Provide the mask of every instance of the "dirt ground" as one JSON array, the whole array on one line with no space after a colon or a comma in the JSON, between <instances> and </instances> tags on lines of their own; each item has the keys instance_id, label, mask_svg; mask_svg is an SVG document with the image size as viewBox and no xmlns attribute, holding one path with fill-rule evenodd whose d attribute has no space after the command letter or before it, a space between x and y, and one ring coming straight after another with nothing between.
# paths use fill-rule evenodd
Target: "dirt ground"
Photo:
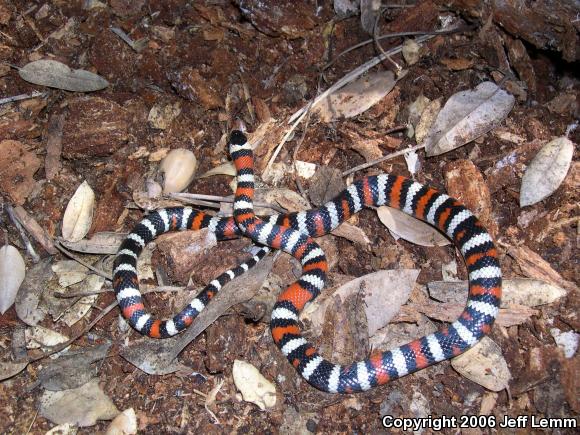
<instances>
[{"instance_id":1,"label":"dirt ground","mask_svg":"<svg viewBox=\"0 0 580 435\"><path fill-rule=\"evenodd\" d=\"M444 16L462 24L457 32L436 36L422 45L418 62L408 66L399 54L393 59L409 71L386 97L358 117L322 122L315 114L299 125L274 161L288 169L296 159L343 172L368 161L355 142L376 139L383 156L416 144L407 134L409 107L420 95L444 103L454 94L490 80L499 84L516 97L514 108L496 129L457 149L432 158L419 151L420 169L412 178L445 191L465 191L472 175L482 178L478 189L489 190L488 223L494 230L505 278L537 278L565 289L566 295L551 303L534 307L535 313L510 326L496 325L489 337L498 344L511 376L508 387L495 393L459 374L448 361L361 394L340 396L319 392L302 380L272 342L266 318L252 321L253 304L238 304L224 313L180 353L181 370L167 375L149 375L122 357L121 348L141 336L121 325L116 307L76 341L73 350L111 341L107 355L92 366L99 385L118 410L135 409L140 433L386 433L399 430L382 428L381 416L405 417L491 415L501 421L507 416L576 417L580 411L580 355L565 356L550 330L578 331L578 191L580 167L574 158L567 176L554 194L533 206L519 207L522 172L546 141L566 135L573 143L580 143L580 129L569 127L579 120L578 17L565 1L552 10L552 20L542 21L533 10L520 11L528 26L506 6L475 5L465 1L419 1L411 6L385 9L378 22L378 34L435 30ZM67 257L47 247L61 235L66 204L84 179L94 189L96 202L90 235L105 231L127 232L144 216L133 194L155 177L160 158L173 148L187 148L196 155L199 175L229 160L223 138L240 118L251 132L270 122L278 136L265 139L258 152L258 176L262 175L290 116L350 71L380 53L373 43L337 56L368 37L358 16L338 17L329 1L274 2L213 0L12 1L0 0L0 98L40 91L42 96L0 105L0 139L21 152L10 164L0 158L0 191L3 205L21 206L50 239L45 246L32 236L32 244L42 259L54 253L54 263ZM364 210L350 223L364 231L370 243L359 243L337 236L325 236L334 284L383 269L414 268L421 270L410 301L420 305L427 297L426 284L442 280L442 267L458 257L453 247L423 247L391 236L372 210ZM48 359L40 359L0 384L0 433L44 433L57 424L38 411L45 389L37 380ZM153 255L153 270L169 285L202 285L245 258L246 240L221 242L184 271L169 253ZM100 75L110 83L105 89L86 94L31 84L20 77L16 68L46 57ZM242 399L232 379L233 362L239 358L253 364L276 388L276 406L264 410ZM82 332L116 298L111 291L99 294L87 316L70 326L46 316L40 324L70 337ZM186 192L225 196L232 195L230 174L193 179ZM0 317L0 348L5 358L13 353L16 331L25 327L13 307ZM310 194L315 182L284 169L279 177L262 179L260 187L282 187ZM285 253L275 262L271 288L274 293L296 278L296 266ZM410 176L404 157L399 156L354 173L354 179L381 172ZM150 310L168 317L179 303L168 293L146 295ZM18 231L4 212L0 224L8 242L26 253ZM543 429L527 427L519 429L473 427L461 433L540 433ZM152 125L152 107L178 107L177 116L162 115L162 124ZM347 343L346 360L366 355L368 336L365 350ZM77 433L104 432L111 421L100 421ZM316 342L325 349L336 345L336 336L330 332ZM402 44L403 37L380 40L383 51ZM414 325L427 318L417 313L394 322ZM133 48L110 28L119 28L135 43ZM370 71L394 69L386 60ZM207 397L221 380L223 384L212 400ZM463 200L478 202L478 194L472 192ZM458 261L460 279L466 276L464 264ZM572 429L554 429L555 433L574 433ZM29 255L25 257L28 270L34 263ZM334 327L349 330L340 319ZM459 170L459 181L449 174Z\"/></svg>"}]
</instances>

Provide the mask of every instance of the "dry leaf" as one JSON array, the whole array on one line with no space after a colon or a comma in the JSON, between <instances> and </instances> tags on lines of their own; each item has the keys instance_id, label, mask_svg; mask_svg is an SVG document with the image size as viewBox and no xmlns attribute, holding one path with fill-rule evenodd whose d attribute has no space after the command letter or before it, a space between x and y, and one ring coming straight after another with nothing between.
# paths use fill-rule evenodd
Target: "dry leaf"
<instances>
[{"instance_id":1,"label":"dry leaf","mask_svg":"<svg viewBox=\"0 0 580 435\"><path fill-rule=\"evenodd\" d=\"M187 188L193 179L197 168L197 160L194 154L190 150L184 149L173 149L166 156L161 163L160 167L160 171L164 173L163 193L171 193L180 192Z\"/></svg>"},{"instance_id":2,"label":"dry leaf","mask_svg":"<svg viewBox=\"0 0 580 435\"><path fill-rule=\"evenodd\" d=\"M20 362L4 361L0 361L0 381L10 378L14 376L19 373L27 367L28 362Z\"/></svg>"},{"instance_id":3,"label":"dry leaf","mask_svg":"<svg viewBox=\"0 0 580 435\"><path fill-rule=\"evenodd\" d=\"M198 177L200 178L204 178L216 175L236 176L236 171L235 167L232 162L227 162L220 165L209 170L203 174Z\"/></svg>"},{"instance_id":4,"label":"dry leaf","mask_svg":"<svg viewBox=\"0 0 580 435\"><path fill-rule=\"evenodd\" d=\"M260 373L253 365L241 360L235 360L233 366L232 373L235 385L242 394L244 401L250 402L259 406L261 410L276 406L276 391L275 386Z\"/></svg>"},{"instance_id":5,"label":"dry leaf","mask_svg":"<svg viewBox=\"0 0 580 435\"><path fill-rule=\"evenodd\" d=\"M301 178L307 179L311 178L315 174L317 167L317 165L313 163L297 160L294 162L297 173Z\"/></svg>"},{"instance_id":6,"label":"dry leaf","mask_svg":"<svg viewBox=\"0 0 580 435\"><path fill-rule=\"evenodd\" d=\"M90 239L84 239L77 242L72 242L62 241L61 244L67 248L67 249L88 254L107 254L111 255L117 253L119 247L126 237L128 233L103 232L93 234Z\"/></svg>"},{"instance_id":7,"label":"dry leaf","mask_svg":"<svg viewBox=\"0 0 580 435\"><path fill-rule=\"evenodd\" d=\"M508 255L515 259L523 274L529 277L545 281L561 287L565 289L574 291L578 289L575 283L564 279L557 271L552 268L550 264L539 255L524 245L516 247L510 247L508 251Z\"/></svg>"},{"instance_id":8,"label":"dry leaf","mask_svg":"<svg viewBox=\"0 0 580 435\"><path fill-rule=\"evenodd\" d=\"M27 328L25 331L26 344L28 349L48 348L67 342L69 337L47 328L38 325L36 326Z\"/></svg>"},{"instance_id":9,"label":"dry leaf","mask_svg":"<svg viewBox=\"0 0 580 435\"><path fill-rule=\"evenodd\" d=\"M506 362L502 354L501 349L495 342L488 337L485 337L472 348L451 360L451 365L463 376L492 391L498 392L507 388L511 375Z\"/></svg>"},{"instance_id":10,"label":"dry leaf","mask_svg":"<svg viewBox=\"0 0 580 435\"><path fill-rule=\"evenodd\" d=\"M516 304L532 307L553 303L567 294L566 290L562 288L544 281L535 279L515 278L513 279L504 279L502 282L502 305ZM435 281L428 284L429 293L431 297L439 301L446 302L453 302L465 304L468 292L468 281L447 282L443 281Z\"/></svg>"},{"instance_id":11,"label":"dry leaf","mask_svg":"<svg viewBox=\"0 0 580 435\"><path fill-rule=\"evenodd\" d=\"M451 96L438 115L424 143L427 156L433 156L442 154L461 146L481 136L492 129L507 117L515 102L515 98L491 82L483 82L473 90L462 91Z\"/></svg>"},{"instance_id":12,"label":"dry leaf","mask_svg":"<svg viewBox=\"0 0 580 435\"><path fill-rule=\"evenodd\" d=\"M111 400L102 390L99 386L99 380L93 380L78 388L60 391L45 391L40 399L39 410L40 415L57 424L68 423L75 424L81 427L94 426L98 420L109 420L117 416L120 413Z\"/></svg>"},{"instance_id":13,"label":"dry leaf","mask_svg":"<svg viewBox=\"0 0 580 435\"><path fill-rule=\"evenodd\" d=\"M447 245L451 242L437 230L433 227L399 210L384 206L380 206L377 211L380 221L386 226L395 238L402 238L410 242L423 246L443 246Z\"/></svg>"},{"instance_id":14,"label":"dry leaf","mask_svg":"<svg viewBox=\"0 0 580 435\"><path fill-rule=\"evenodd\" d=\"M553 193L560 185L566 176L571 163L574 151L574 143L564 136L551 141L544 146L542 148L527 167L522 179L522 183L520 191L520 206L522 207L534 204L544 199Z\"/></svg>"},{"instance_id":15,"label":"dry leaf","mask_svg":"<svg viewBox=\"0 0 580 435\"><path fill-rule=\"evenodd\" d=\"M378 102L388 94L393 88L397 81L392 71L383 71L377 73L369 74L345 86L336 92L323 99L315 105L312 109L314 113L318 113L321 119L326 122L336 119L353 117L367 110Z\"/></svg>"},{"instance_id":16,"label":"dry leaf","mask_svg":"<svg viewBox=\"0 0 580 435\"><path fill-rule=\"evenodd\" d=\"M146 337L133 342L129 345L121 348L120 355L129 362L148 374L153 375L163 375L173 373L178 371L189 372L192 371L175 359L174 348L181 336L174 337L162 340L153 340Z\"/></svg>"},{"instance_id":17,"label":"dry leaf","mask_svg":"<svg viewBox=\"0 0 580 435\"><path fill-rule=\"evenodd\" d=\"M17 248L10 245L4 245L0 250L0 314L4 314L13 304L16 298L17 293L25 277L26 272L24 260Z\"/></svg>"},{"instance_id":18,"label":"dry leaf","mask_svg":"<svg viewBox=\"0 0 580 435\"><path fill-rule=\"evenodd\" d=\"M46 287L46 283L52 278L53 274L51 266L52 257L47 257L29 269L23 282L20 290L17 294L15 304L15 308L18 318L30 326L34 326L44 319L46 312L40 308L41 302L41 296Z\"/></svg>"},{"instance_id":19,"label":"dry leaf","mask_svg":"<svg viewBox=\"0 0 580 435\"><path fill-rule=\"evenodd\" d=\"M133 408L128 408L116 417L114 419L106 430L105 435L128 435L137 434L138 425L137 424L137 420L135 412Z\"/></svg>"},{"instance_id":20,"label":"dry leaf","mask_svg":"<svg viewBox=\"0 0 580 435\"><path fill-rule=\"evenodd\" d=\"M55 391L65 390L79 387L94 378L96 374L93 363L104 359L108 353L111 346L110 342L95 346L81 349L62 355L58 358L44 364L38 375L38 379L46 390Z\"/></svg>"},{"instance_id":21,"label":"dry leaf","mask_svg":"<svg viewBox=\"0 0 580 435\"><path fill-rule=\"evenodd\" d=\"M399 270L381 270L352 280L341 286L330 295L326 297L320 297L311 304L307 306L301 315L301 319L306 319L310 321L312 333L318 336L322 330L325 312L332 303L332 298L339 298L343 302L351 295L360 293L364 298L365 312L367 319L369 337L372 337L375 332L386 325L398 312L400 308L408 299L420 271L412 269L401 269Z\"/></svg>"},{"instance_id":22,"label":"dry leaf","mask_svg":"<svg viewBox=\"0 0 580 435\"><path fill-rule=\"evenodd\" d=\"M344 238L353 242L358 243L365 246L371 244L370 240L366 234L361 228L351 224L347 222L344 222L331 232L331 234L340 237Z\"/></svg>"},{"instance_id":23,"label":"dry leaf","mask_svg":"<svg viewBox=\"0 0 580 435\"><path fill-rule=\"evenodd\" d=\"M70 242L78 242L87 234L92 224L93 214L95 202L95 195L92 189L85 180L77 189L68 204L63 217L62 231L62 235L64 239Z\"/></svg>"},{"instance_id":24,"label":"dry leaf","mask_svg":"<svg viewBox=\"0 0 580 435\"><path fill-rule=\"evenodd\" d=\"M16 204L20 205L24 203L37 184L33 176L40 166L40 160L33 151L28 150L24 144L18 141L10 140L2 140L0 143L0 192ZM0 137L4 134L0 132Z\"/></svg>"},{"instance_id":25,"label":"dry leaf","mask_svg":"<svg viewBox=\"0 0 580 435\"><path fill-rule=\"evenodd\" d=\"M31 83L75 92L91 92L106 88L109 84L104 78L96 74L80 69L74 70L60 62L48 59L42 59L30 63L19 69L19 74L21 78Z\"/></svg>"}]
</instances>

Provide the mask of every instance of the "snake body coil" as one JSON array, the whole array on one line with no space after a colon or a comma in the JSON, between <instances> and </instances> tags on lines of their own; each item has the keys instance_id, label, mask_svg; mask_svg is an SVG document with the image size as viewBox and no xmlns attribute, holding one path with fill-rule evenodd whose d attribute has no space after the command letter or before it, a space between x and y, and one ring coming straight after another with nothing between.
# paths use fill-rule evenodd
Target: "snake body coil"
<instances>
[{"instance_id":1,"label":"snake body coil","mask_svg":"<svg viewBox=\"0 0 580 435\"><path fill-rule=\"evenodd\" d=\"M364 178L352 184L336 198L318 209L296 213L258 218L253 211L254 176L252 151L242 132L234 131L230 138L230 152L238 173L238 186L235 197L233 218L213 217L188 207L170 208L155 211L142 220L122 243L114 264L113 285L124 316L134 328L143 334L156 338L169 337L186 328L226 282L245 272L268 253L270 247L288 252L302 263L303 276L279 295L271 316L271 329L274 341L290 362L309 383L321 390L334 393L348 393L366 390L460 354L475 344L489 331L499 311L501 292L501 271L495 247L490 236L476 217L458 201L433 189L403 177L384 174ZM453 240L465 259L469 276L469 293L466 307L456 322L436 332L389 351L373 353L365 360L342 366L327 361L302 337L298 317L305 304L317 297L324 286L328 267L324 253L312 238L326 234L364 207L388 205L435 226ZM214 280L181 312L168 321L155 320L146 312L138 286L136 267L137 258L144 246L158 235L171 230L199 229L208 227L219 240L245 236L264 246L250 261L224 273Z\"/></svg>"}]
</instances>

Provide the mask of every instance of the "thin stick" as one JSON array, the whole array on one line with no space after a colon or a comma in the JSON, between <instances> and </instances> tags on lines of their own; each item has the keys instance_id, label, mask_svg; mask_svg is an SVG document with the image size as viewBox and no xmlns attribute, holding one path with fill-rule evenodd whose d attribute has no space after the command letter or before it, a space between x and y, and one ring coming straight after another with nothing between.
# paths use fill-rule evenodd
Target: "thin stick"
<instances>
[{"instance_id":1,"label":"thin stick","mask_svg":"<svg viewBox=\"0 0 580 435\"><path fill-rule=\"evenodd\" d=\"M263 172L262 178L266 177L266 175L270 170L282 147L302 120L304 119L310 110L311 107L315 104L314 101L316 100L311 100L311 101L303 110L303 111L285 134L280 142L277 146L264 171Z\"/></svg>"},{"instance_id":2,"label":"thin stick","mask_svg":"<svg viewBox=\"0 0 580 435\"><path fill-rule=\"evenodd\" d=\"M30 94L22 94L10 97L8 97L0 99L0 105L1 105L13 102L39 97L43 97L47 94L44 92L34 91Z\"/></svg>"},{"instance_id":3,"label":"thin stick","mask_svg":"<svg viewBox=\"0 0 580 435\"><path fill-rule=\"evenodd\" d=\"M383 48L378 39L379 21L382 16L382 14L387 8L380 10L376 17L373 28L373 39L375 46L379 51L380 53L384 55L389 62L395 67L397 73L397 77L402 70L402 67L396 62L391 58L391 56L386 53Z\"/></svg>"},{"instance_id":4,"label":"thin stick","mask_svg":"<svg viewBox=\"0 0 580 435\"><path fill-rule=\"evenodd\" d=\"M202 202L203 200L227 203L234 203L234 198L230 197L226 197L214 195L197 194L187 193L171 193L166 195L169 198L184 201L191 201L202 200L198 202ZM260 202L256 202L253 204L257 207L269 208L276 211L280 213L286 213L286 211L280 207L272 204ZM217 206L209 202L205 202L203 205L214 207Z\"/></svg>"},{"instance_id":5,"label":"thin stick","mask_svg":"<svg viewBox=\"0 0 580 435\"><path fill-rule=\"evenodd\" d=\"M87 333L105 316L114 308L119 304L116 300L101 311L101 313L91 322L87 326L84 330L80 332L72 338L63 343L52 347L48 350L40 355L28 358L28 363L34 362L61 351L72 344L78 339Z\"/></svg>"},{"instance_id":6,"label":"thin stick","mask_svg":"<svg viewBox=\"0 0 580 435\"><path fill-rule=\"evenodd\" d=\"M39 263L40 259L39 255L37 254L28 237L25 230L21 224L18 218L14 212L13 208L8 202L5 206L7 212L12 222L17 229L29 255L31 256L34 263Z\"/></svg>"},{"instance_id":7,"label":"thin stick","mask_svg":"<svg viewBox=\"0 0 580 435\"><path fill-rule=\"evenodd\" d=\"M305 115L305 112L332 93L354 80L367 71L381 62L389 56L402 52L402 45L399 45L378 56L375 57L348 73L339 80L333 85L313 99L307 106L294 113L290 118L288 122L291 123L296 122L292 129L297 125L296 123L301 121ZM433 38L433 35L425 35L417 38L417 43L422 43Z\"/></svg>"},{"instance_id":8,"label":"thin stick","mask_svg":"<svg viewBox=\"0 0 580 435\"><path fill-rule=\"evenodd\" d=\"M385 39L395 38L408 36L441 35L460 32L471 30L471 27L465 27L461 28L447 30L443 30L430 32L420 31L398 32L381 35L361 42L345 50L340 53L323 67L323 70L327 69L335 63L341 57L348 53L371 43Z\"/></svg>"},{"instance_id":9,"label":"thin stick","mask_svg":"<svg viewBox=\"0 0 580 435\"><path fill-rule=\"evenodd\" d=\"M60 242L56 241L54 246L60 251L70 258L76 261L80 264L86 267L90 270L110 281L112 280L111 275L89 264L75 255L63 246Z\"/></svg>"},{"instance_id":10,"label":"thin stick","mask_svg":"<svg viewBox=\"0 0 580 435\"><path fill-rule=\"evenodd\" d=\"M405 154L409 152L418 150L424 148L424 144L420 144L409 148L395 152L379 158L370 162L362 164L350 169L343 172L342 175L344 177L358 171L375 165L382 162Z\"/></svg>"}]
</instances>

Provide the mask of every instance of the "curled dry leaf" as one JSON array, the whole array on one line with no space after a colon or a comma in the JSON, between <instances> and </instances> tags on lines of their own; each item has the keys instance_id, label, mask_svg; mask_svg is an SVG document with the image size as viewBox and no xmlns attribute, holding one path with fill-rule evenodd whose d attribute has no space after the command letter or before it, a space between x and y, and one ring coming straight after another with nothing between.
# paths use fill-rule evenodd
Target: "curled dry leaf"
<instances>
[{"instance_id":1,"label":"curled dry leaf","mask_svg":"<svg viewBox=\"0 0 580 435\"><path fill-rule=\"evenodd\" d=\"M347 222L344 222L331 232L333 235L344 238L353 242L358 243L364 246L368 246L371 242L365 232L359 227L351 224Z\"/></svg>"},{"instance_id":2,"label":"curled dry leaf","mask_svg":"<svg viewBox=\"0 0 580 435\"><path fill-rule=\"evenodd\" d=\"M221 175L236 176L236 170L232 162L227 162L220 165L209 170L203 174L198 177L200 178L204 178L216 175Z\"/></svg>"},{"instance_id":3,"label":"curled dry leaf","mask_svg":"<svg viewBox=\"0 0 580 435\"><path fill-rule=\"evenodd\" d=\"M472 348L451 360L451 365L463 376L492 391L498 392L507 388L511 375L510 371L498 345L488 337L485 337Z\"/></svg>"},{"instance_id":4,"label":"curled dry leaf","mask_svg":"<svg viewBox=\"0 0 580 435\"><path fill-rule=\"evenodd\" d=\"M232 373L235 385L242 394L244 401L250 402L256 404L262 410L276 406L276 391L275 386L260 373L253 365L241 360L235 360L233 366Z\"/></svg>"},{"instance_id":5,"label":"curled dry leaf","mask_svg":"<svg viewBox=\"0 0 580 435\"><path fill-rule=\"evenodd\" d=\"M93 380L77 388L60 391L45 391L40 399L39 408L39 413L44 417L56 424L70 423L81 427L94 426L98 420L109 420L117 416L119 412L112 401L102 390L99 386L98 380Z\"/></svg>"},{"instance_id":6,"label":"curled dry leaf","mask_svg":"<svg viewBox=\"0 0 580 435\"><path fill-rule=\"evenodd\" d=\"M523 176L520 194L520 206L522 207L534 204L542 200L552 194L560 185L566 176L571 163L574 151L574 143L565 137L560 137L549 142L541 149L528 166Z\"/></svg>"},{"instance_id":7,"label":"curled dry leaf","mask_svg":"<svg viewBox=\"0 0 580 435\"><path fill-rule=\"evenodd\" d=\"M329 122L334 119L347 118L353 117L367 110L378 102L390 92L397 82L393 72L389 71L384 71L376 73L369 74L345 86L336 92L321 100L311 109L319 115L322 121Z\"/></svg>"},{"instance_id":8,"label":"curled dry leaf","mask_svg":"<svg viewBox=\"0 0 580 435\"><path fill-rule=\"evenodd\" d=\"M377 208L377 212L380 220L389 230L394 238L402 238L410 242L423 246L443 246L447 245L451 242L432 226L416 219L399 210L384 206Z\"/></svg>"},{"instance_id":9,"label":"curled dry leaf","mask_svg":"<svg viewBox=\"0 0 580 435\"><path fill-rule=\"evenodd\" d=\"M133 408L128 408L121 413L116 417L114 419L106 430L105 435L128 435L137 434L138 425L137 424L137 418L135 412Z\"/></svg>"},{"instance_id":10,"label":"curled dry leaf","mask_svg":"<svg viewBox=\"0 0 580 435\"><path fill-rule=\"evenodd\" d=\"M181 192L190 184L194 177L197 167L197 160L194 154L190 150L184 149L175 149L170 151L161 163L160 168L164 175L163 191L165 194L170 193Z\"/></svg>"},{"instance_id":11,"label":"curled dry leaf","mask_svg":"<svg viewBox=\"0 0 580 435\"><path fill-rule=\"evenodd\" d=\"M451 96L438 115L424 143L427 156L435 156L445 153L461 146L481 136L495 127L509 114L515 102L515 98L492 82L482 82L475 89L459 92Z\"/></svg>"},{"instance_id":12,"label":"curled dry leaf","mask_svg":"<svg viewBox=\"0 0 580 435\"><path fill-rule=\"evenodd\" d=\"M58 277L59 285L63 287L67 287L82 281L87 277L89 269L85 266L79 263L74 260L63 260L52 265L52 270Z\"/></svg>"},{"instance_id":13,"label":"curled dry leaf","mask_svg":"<svg viewBox=\"0 0 580 435\"><path fill-rule=\"evenodd\" d=\"M0 314L4 314L12 305L15 302L17 293L25 277L25 263L18 249L10 245L4 245L0 250Z\"/></svg>"},{"instance_id":14,"label":"curled dry leaf","mask_svg":"<svg viewBox=\"0 0 580 435\"><path fill-rule=\"evenodd\" d=\"M21 78L31 83L75 92L91 92L106 88L109 84L103 77L85 70L77 69L72 69L68 66L58 61L47 59L43 59L31 62L19 69L19 74Z\"/></svg>"},{"instance_id":15,"label":"curled dry leaf","mask_svg":"<svg viewBox=\"0 0 580 435\"><path fill-rule=\"evenodd\" d=\"M93 215L95 203L95 195L92 189L85 180L77 189L68 204L64 214L62 228L62 235L65 240L71 242L77 242L84 238L88 232L92 224Z\"/></svg>"}]
</instances>

